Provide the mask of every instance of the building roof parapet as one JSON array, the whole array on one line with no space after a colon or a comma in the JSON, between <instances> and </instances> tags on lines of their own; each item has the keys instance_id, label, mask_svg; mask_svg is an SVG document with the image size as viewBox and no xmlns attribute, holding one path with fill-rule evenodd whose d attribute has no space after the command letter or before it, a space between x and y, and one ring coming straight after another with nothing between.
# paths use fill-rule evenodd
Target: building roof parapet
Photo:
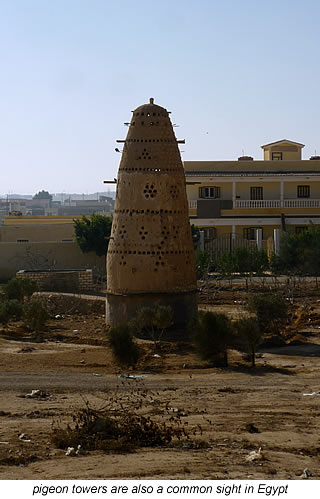
<instances>
[{"instance_id":1,"label":"building roof parapet","mask_svg":"<svg viewBox=\"0 0 320 499\"><path fill-rule=\"evenodd\" d=\"M297 171L293 170L279 171L241 171L243 172L235 171L189 171L185 171L185 176L200 177L218 177L222 176L229 177L241 177L256 176L261 177L262 175L271 176L283 176L287 175L306 176L304 175L313 176L320 176L320 171Z\"/></svg>"},{"instance_id":2,"label":"building roof parapet","mask_svg":"<svg viewBox=\"0 0 320 499\"><path fill-rule=\"evenodd\" d=\"M189 174L190 170L195 172L200 171L204 172L208 171L215 172L229 172L229 174L234 174L244 172L252 173L257 172L284 173L299 172L303 173L308 172L320 173L320 160L283 160L279 161L275 160L258 160L242 161L233 160L229 161L186 161L183 163L185 172Z\"/></svg>"}]
</instances>

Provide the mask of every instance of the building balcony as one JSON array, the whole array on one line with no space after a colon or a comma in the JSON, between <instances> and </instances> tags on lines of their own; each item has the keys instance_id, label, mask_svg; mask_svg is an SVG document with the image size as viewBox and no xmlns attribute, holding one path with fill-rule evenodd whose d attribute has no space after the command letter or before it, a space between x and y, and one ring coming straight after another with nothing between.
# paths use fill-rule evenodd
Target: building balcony
<instances>
[{"instance_id":1,"label":"building balcony","mask_svg":"<svg viewBox=\"0 0 320 499\"><path fill-rule=\"evenodd\" d=\"M241 200L237 199L237 200L233 202L233 209L256 209L279 208L289 208L293 209L310 208L320 208L320 199L286 199L282 200L278 199L274 200ZM198 200L189 200L189 210L197 210L198 206ZM202 199L201 199L201 201L207 201Z\"/></svg>"},{"instance_id":2,"label":"building balcony","mask_svg":"<svg viewBox=\"0 0 320 499\"><path fill-rule=\"evenodd\" d=\"M289 200L284 200L282 205L286 208L320 208L320 199L291 199Z\"/></svg>"},{"instance_id":3,"label":"building balcony","mask_svg":"<svg viewBox=\"0 0 320 499\"><path fill-rule=\"evenodd\" d=\"M281 204L280 200L236 200L233 205L233 208L242 208L246 209L253 208L280 208Z\"/></svg>"}]
</instances>

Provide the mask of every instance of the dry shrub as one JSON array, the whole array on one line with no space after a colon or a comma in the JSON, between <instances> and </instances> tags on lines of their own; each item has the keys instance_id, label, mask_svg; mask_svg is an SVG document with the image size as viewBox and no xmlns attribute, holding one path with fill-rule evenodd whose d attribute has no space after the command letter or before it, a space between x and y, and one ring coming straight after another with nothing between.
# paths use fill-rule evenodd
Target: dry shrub
<instances>
[{"instance_id":1,"label":"dry shrub","mask_svg":"<svg viewBox=\"0 0 320 499\"><path fill-rule=\"evenodd\" d=\"M51 440L56 447L64 449L71 447L76 448L80 445L83 450L103 450L109 452L129 452L141 447L153 447L173 445L178 442L191 442L189 435L195 435L196 430L190 427L187 432L185 428L186 423L181 422L181 413L172 413L168 407L168 402L160 406L157 416L157 420L145 413L148 406L153 407L155 401L159 403L152 393L144 388L122 393L118 392L105 401L103 407L97 408L90 407L89 403L85 401L85 407L77 411L73 417L73 423L63 428L60 423L54 425Z\"/></svg>"},{"instance_id":2,"label":"dry shrub","mask_svg":"<svg viewBox=\"0 0 320 499\"><path fill-rule=\"evenodd\" d=\"M169 444L174 436L179 436L180 430L175 429L163 423L157 423L149 416L144 416L130 412L126 414L110 415L105 411L97 410L88 406L80 411L74 416L74 427L68 426L64 429L60 428L56 428L53 432L52 441L59 448L76 447L80 444L82 449L89 450L98 450L126 452L132 451L138 447L152 447L161 446Z\"/></svg>"}]
</instances>

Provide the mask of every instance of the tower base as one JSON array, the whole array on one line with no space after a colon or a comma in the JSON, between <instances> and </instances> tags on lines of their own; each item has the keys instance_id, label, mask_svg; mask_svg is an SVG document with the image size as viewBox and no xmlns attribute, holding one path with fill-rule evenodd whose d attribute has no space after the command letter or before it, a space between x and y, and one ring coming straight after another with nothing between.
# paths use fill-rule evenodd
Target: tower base
<instances>
[{"instance_id":1,"label":"tower base","mask_svg":"<svg viewBox=\"0 0 320 499\"><path fill-rule=\"evenodd\" d=\"M197 315L197 291L183 293L141 294L121 295L107 294L106 301L106 324L112 327L115 327L121 324L127 323L135 317L139 309L143 307L166 306L171 306L173 313L173 324L186 324Z\"/></svg>"}]
</instances>

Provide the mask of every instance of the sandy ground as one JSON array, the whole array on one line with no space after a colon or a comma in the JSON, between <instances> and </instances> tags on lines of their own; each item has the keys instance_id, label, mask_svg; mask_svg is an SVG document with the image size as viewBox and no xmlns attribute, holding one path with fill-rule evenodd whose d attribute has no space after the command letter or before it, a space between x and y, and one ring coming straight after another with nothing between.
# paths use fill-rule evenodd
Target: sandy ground
<instances>
[{"instance_id":1,"label":"sandy ground","mask_svg":"<svg viewBox=\"0 0 320 499\"><path fill-rule=\"evenodd\" d=\"M250 369L237 352L230 352L230 367L226 369L209 367L200 361L189 348L180 344L165 344L159 358L155 357L151 342L139 340L145 349L145 355L135 372L125 373L145 376L142 380L118 378L121 371L114 363L106 342L103 311L99 304L82 311L79 301L75 307L60 301L61 317L52 320L46 333L36 336L26 332L20 324L1 332L0 339L0 474L3 479L299 479L306 467L315 474L320 472L320 421L319 366L320 344L320 304L315 296L297 302L291 332L296 334L294 341L281 348L265 349L260 352L255 371ZM186 443L162 448L142 448L133 453L109 454L99 451L73 457L65 455L66 450L58 449L51 443L52 425L72 423L72 416L88 401L92 407L99 407L111 398L127 393L134 399L142 388L149 394L143 407L143 413L160 421L179 411L182 423L192 435L192 442L202 442L199 449ZM213 308L237 316L241 313L243 296L235 293L225 304L222 297ZM27 394L36 389L45 392L44 398L25 398ZM256 461L247 461L247 455L262 448Z\"/></svg>"}]
</instances>

